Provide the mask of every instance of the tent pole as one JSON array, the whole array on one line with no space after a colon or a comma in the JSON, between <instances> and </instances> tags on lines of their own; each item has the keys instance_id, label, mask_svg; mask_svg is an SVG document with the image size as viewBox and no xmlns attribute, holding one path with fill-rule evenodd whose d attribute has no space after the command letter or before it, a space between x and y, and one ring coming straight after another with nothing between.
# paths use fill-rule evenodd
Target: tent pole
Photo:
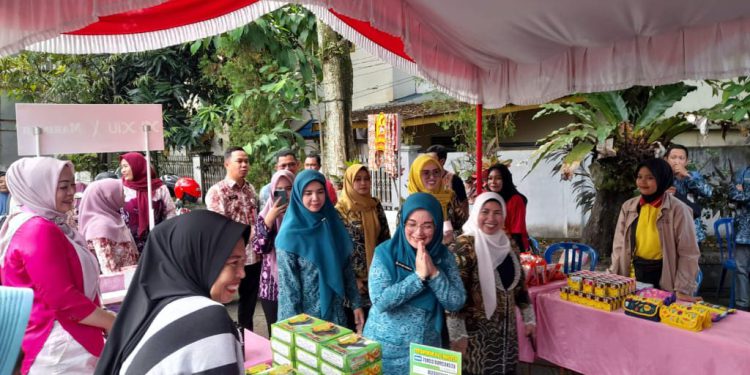
<instances>
[{"instance_id":1,"label":"tent pole","mask_svg":"<svg viewBox=\"0 0 750 375\"><path fill-rule=\"evenodd\" d=\"M477 165L476 170L476 187L477 195L482 193L482 186L483 182L482 171L482 157L483 153L482 148L482 104L477 104L476 107L476 161Z\"/></svg>"}]
</instances>

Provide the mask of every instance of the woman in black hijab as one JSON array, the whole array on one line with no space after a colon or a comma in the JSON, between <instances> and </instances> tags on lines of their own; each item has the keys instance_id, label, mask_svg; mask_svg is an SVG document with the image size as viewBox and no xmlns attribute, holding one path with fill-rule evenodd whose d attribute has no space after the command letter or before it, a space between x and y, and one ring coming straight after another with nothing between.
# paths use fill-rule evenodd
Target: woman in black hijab
<instances>
[{"instance_id":1,"label":"woman in black hijab","mask_svg":"<svg viewBox=\"0 0 750 375\"><path fill-rule=\"evenodd\" d=\"M519 192L513 182L512 175L507 166L503 164L495 164L488 169L486 189L500 195L506 204L505 232L514 240L521 252L530 249L529 238L526 226L526 208L528 200L524 195Z\"/></svg>"},{"instance_id":2,"label":"woman in black hijab","mask_svg":"<svg viewBox=\"0 0 750 375\"><path fill-rule=\"evenodd\" d=\"M634 277L639 281L652 284L657 288L676 293L679 299L691 301L697 288L696 277L698 266L699 253L691 209L672 194L664 194L673 182L673 173L669 164L662 159L652 158L639 163L634 177L640 195L625 202L622 206L616 227L613 245L611 272L626 276Z\"/></svg>"},{"instance_id":3,"label":"woman in black hijab","mask_svg":"<svg viewBox=\"0 0 750 375\"><path fill-rule=\"evenodd\" d=\"M194 373L233 374L241 373L243 369L242 350L234 324L222 303L230 302L244 276L245 246L250 234L250 227L237 223L211 211L200 210L168 220L155 228L151 233L142 253L139 265L98 364L95 374L190 374Z\"/></svg>"}]
</instances>

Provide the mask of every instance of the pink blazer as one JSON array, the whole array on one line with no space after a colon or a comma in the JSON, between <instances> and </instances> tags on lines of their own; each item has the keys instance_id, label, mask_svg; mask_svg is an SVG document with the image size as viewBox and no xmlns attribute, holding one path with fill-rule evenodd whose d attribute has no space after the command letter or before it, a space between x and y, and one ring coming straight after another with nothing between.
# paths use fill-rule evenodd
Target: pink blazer
<instances>
[{"instance_id":1,"label":"pink blazer","mask_svg":"<svg viewBox=\"0 0 750 375\"><path fill-rule=\"evenodd\" d=\"M31 314L22 345L25 355L22 372L27 373L46 341L51 331L55 320L78 342L93 355L100 356L104 345L103 330L99 328L80 324L79 321L91 314L99 305L99 300L93 301L86 297L84 292L82 267L75 249L55 223L41 217L34 217L22 225L15 233L9 245L0 273L3 285L32 288L34 292L34 297Z\"/></svg>"}]
</instances>

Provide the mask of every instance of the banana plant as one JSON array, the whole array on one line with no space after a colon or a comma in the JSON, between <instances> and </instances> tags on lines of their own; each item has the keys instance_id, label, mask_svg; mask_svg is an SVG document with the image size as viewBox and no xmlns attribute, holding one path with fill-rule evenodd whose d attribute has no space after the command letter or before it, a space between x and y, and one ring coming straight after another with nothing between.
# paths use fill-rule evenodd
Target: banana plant
<instances>
[{"instance_id":1,"label":"banana plant","mask_svg":"<svg viewBox=\"0 0 750 375\"><path fill-rule=\"evenodd\" d=\"M676 136L695 127L681 115L663 118L665 111L695 88L681 83L651 88L640 96L645 96L645 105L628 105L622 91L585 94L586 104L573 103L547 104L535 115L533 119L554 114L565 114L575 117L575 121L551 133L537 143L541 145L534 155L533 169L542 160L553 154L559 159L563 179L569 180L587 157L593 154L595 162L612 166L612 175L622 175L623 168L634 167L643 159L654 156L654 150L668 143Z\"/></svg>"}]
</instances>

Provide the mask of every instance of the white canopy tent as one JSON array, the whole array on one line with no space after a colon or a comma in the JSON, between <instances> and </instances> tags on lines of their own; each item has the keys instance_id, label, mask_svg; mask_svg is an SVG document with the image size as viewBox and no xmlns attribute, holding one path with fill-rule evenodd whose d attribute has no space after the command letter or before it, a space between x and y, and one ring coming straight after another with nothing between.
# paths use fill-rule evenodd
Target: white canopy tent
<instances>
[{"instance_id":1,"label":"white canopy tent","mask_svg":"<svg viewBox=\"0 0 750 375\"><path fill-rule=\"evenodd\" d=\"M410 73L422 76L453 97L477 105L478 115L482 107L497 108L511 103L521 105L543 103L569 94L622 89L635 85L658 85L690 79L721 79L750 74L750 1L744 0L612 0L608 1L588 0L476 0L459 2L451 0L299 0L334 29L361 47ZM220 33L243 25L289 2L272 0L161 0L90 0L71 3L63 0L7 0L0 3L0 57L24 49L64 53L94 53L140 51L165 47ZM93 24L79 28L97 18Z\"/></svg>"}]
</instances>

